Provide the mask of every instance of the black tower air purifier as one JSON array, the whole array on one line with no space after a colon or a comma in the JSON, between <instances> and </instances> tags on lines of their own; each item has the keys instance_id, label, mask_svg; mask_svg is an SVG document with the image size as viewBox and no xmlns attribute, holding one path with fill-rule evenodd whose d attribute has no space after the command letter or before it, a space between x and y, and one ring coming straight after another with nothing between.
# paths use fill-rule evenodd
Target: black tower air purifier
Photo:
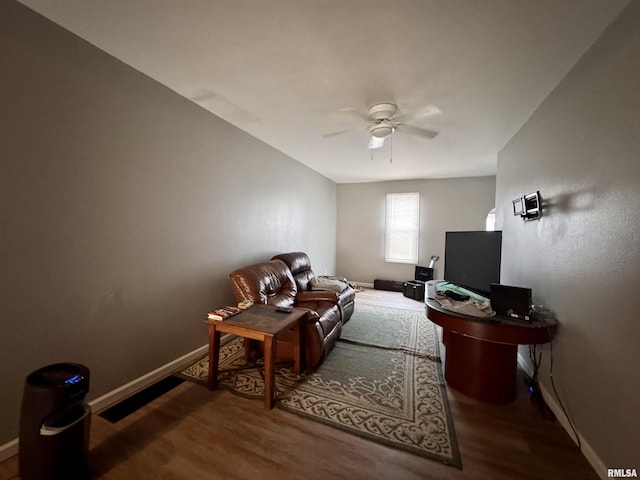
<instances>
[{"instance_id":1,"label":"black tower air purifier","mask_svg":"<svg viewBox=\"0 0 640 480\"><path fill-rule=\"evenodd\" d=\"M83 365L71 363L58 363L41 368L27 376L24 389L20 421L19 444L19 467L21 480L58 480L67 479L81 480L91 478L88 463L88 444L90 427L91 407L83 400L89 389L89 369Z\"/></svg>"}]
</instances>

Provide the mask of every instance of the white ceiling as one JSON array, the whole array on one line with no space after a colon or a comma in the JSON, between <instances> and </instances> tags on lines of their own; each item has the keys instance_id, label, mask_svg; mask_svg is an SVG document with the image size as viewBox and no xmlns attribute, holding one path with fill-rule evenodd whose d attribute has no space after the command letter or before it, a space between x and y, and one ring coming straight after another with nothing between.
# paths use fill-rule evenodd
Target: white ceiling
<instances>
[{"instance_id":1,"label":"white ceiling","mask_svg":"<svg viewBox=\"0 0 640 480\"><path fill-rule=\"evenodd\" d=\"M189 99L336 182L350 182L488 175L495 174L497 153L630 0L184 0L20 0L24 4ZM355 114L378 102L395 102L410 124L440 132L433 140L412 136L399 129L393 135L392 163L390 141L381 149L369 151L366 122ZM345 130L350 132L325 138L326 134ZM429 114L434 104L442 113Z\"/></svg>"}]
</instances>

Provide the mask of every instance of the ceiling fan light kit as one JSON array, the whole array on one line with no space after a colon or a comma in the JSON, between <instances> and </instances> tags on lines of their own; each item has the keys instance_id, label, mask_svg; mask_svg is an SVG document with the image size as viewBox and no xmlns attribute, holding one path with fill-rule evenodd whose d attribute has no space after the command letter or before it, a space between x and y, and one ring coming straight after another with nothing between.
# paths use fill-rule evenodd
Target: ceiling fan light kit
<instances>
[{"instance_id":1,"label":"ceiling fan light kit","mask_svg":"<svg viewBox=\"0 0 640 480\"><path fill-rule=\"evenodd\" d=\"M373 149L381 148L384 144L384 139L373 136L371 136L368 148L372 150Z\"/></svg>"},{"instance_id":2,"label":"ceiling fan light kit","mask_svg":"<svg viewBox=\"0 0 640 480\"><path fill-rule=\"evenodd\" d=\"M370 129L372 135L377 138L385 138L392 134L395 129L392 124L385 122L375 125L373 125Z\"/></svg>"}]
</instances>

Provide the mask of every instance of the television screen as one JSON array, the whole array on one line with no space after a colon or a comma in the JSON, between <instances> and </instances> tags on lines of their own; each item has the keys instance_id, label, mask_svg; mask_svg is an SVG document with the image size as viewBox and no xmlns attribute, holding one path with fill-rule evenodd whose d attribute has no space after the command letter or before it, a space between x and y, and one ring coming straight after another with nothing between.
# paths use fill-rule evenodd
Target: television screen
<instances>
[{"instance_id":1,"label":"television screen","mask_svg":"<svg viewBox=\"0 0 640 480\"><path fill-rule=\"evenodd\" d=\"M501 247L502 231L468 231L466 232L446 232L445 245L445 255L444 280L476 292L488 297L491 283L500 284Z\"/></svg>"}]
</instances>

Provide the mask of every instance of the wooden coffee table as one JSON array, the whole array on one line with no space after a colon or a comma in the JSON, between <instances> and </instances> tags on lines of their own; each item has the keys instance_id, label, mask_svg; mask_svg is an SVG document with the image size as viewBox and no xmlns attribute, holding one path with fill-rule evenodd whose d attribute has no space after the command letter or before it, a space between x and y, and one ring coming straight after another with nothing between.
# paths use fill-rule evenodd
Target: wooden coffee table
<instances>
[{"instance_id":1,"label":"wooden coffee table","mask_svg":"<svg viewBox=\"0 0 640 480\"><path fill-rule=\"evenodd\" d=\"M264 372L265 394L265 408L270 409L274 406L276 392L275 387L275 365L277 338L289 330L294 330L294 372L299 375L301 371L302 355L302 328L299 321L306 315L306 310L293 308L290 313L277 312L275 307L267 305L255 305L248 309L222 321L206 320L209 334L209 357L208 388L213 389L217 388L219 369L220 339L221 333L228 333L248 339L264 342Z\"/></svg>"}]
</instances>

